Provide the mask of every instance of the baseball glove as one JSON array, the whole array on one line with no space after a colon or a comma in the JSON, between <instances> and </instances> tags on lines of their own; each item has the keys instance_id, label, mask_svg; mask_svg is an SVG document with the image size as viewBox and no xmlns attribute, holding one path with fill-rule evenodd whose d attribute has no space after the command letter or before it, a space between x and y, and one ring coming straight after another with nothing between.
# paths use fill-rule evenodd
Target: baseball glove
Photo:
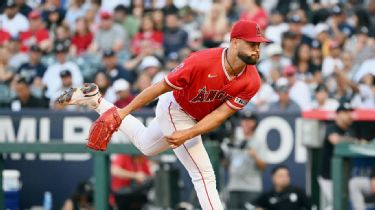
<instances>
[{"instance_id":1,"label":"baseball glove","mask_svg":"<svg viewBox=\"0 0 375 210\"><path fill-rule=\"evenodd\" d=\"M88 140L87 147L88 147L94 150L98 150L102 151L106 150L108 144L114 132L117 131L122 121L116 109L116 107L112 107L112 108L103 113L94 123L91 127Z\"/></svg>"}]
</instances>

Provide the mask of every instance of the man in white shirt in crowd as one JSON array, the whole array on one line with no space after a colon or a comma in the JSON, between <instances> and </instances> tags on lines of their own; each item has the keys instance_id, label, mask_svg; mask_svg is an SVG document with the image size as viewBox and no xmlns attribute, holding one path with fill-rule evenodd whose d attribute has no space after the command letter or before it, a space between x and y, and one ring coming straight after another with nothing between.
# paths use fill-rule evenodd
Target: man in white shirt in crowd
<instances>
[{"instance_id":1,"label":"man in white shirt in crowd","mask_svg":"<svg viewBox=\"0 0 375 210\"><path fill-rule=\"evenodd\" d=\"M68 61L66 55L68 51L68 48L62 44L57 44L54 50L56 59L56 63L50 66L46 71L43 76L42 82L47 88L47 90L45 94L47 98L50 98L59 93L57 93L62 85L62 81L60 77L60 73L64 70L68 70L71 72L73 80L73 87L78 87L83 85L83 78L78 66L74 63L70 61Z\"/></svg>"},{"instance_id":2,"label":"man in white shirt in crowd","mask_svg":"<svg viewBox=\"0 0 375 210\"><path fill-rule=\"evenodd\" d=\"M286 78L288 82L287 82L289 86L289 94L290 98L298 104L302 111L311 109L311 95L310 90L308 86L305 82L296 79L297 68L295 66L291 65L289 66L288 66L283 69L283 73Z\"/></svg>"},{"instance_id":3,"label":"man in white shirt in crowd","mask_svg":"<svg viewBox=\"0 0 375 210\"><path fill-rule=\"evenodd\" d=\"M353 77L354 82L358 83L366 74L371 74L375 76L375 67L374 69L375 63L375 47L373 47L372 52L372 57L366 60L361 64L359 68L354 74L354 79Z\"/></svg>"},{"instance_id":4,"label":"man in white shirt in crowd","mask_svg":"<svg viewBox=\"0 0 375 210\"><path fill-rule=\"evenodd\" d=\"M20 32L28 30L29 26L29 23L27 18L18 12L19 9L16 5L14 0L7 0L6 6L4 14L0 15L0 28L10 33L12 37L18 37L19 33Z\"/></svg>"},{"instance_id":5,"label":"man in white shirt in crowd","mask_svg":"<svg viewBox=\"0 0 375 210\"><path fill-rule=\"evenodd\" d=\"M330 56L325 57L322 64L322 73L324 78L327 78L331 76L336 70L336 69L340 70L343 69L344 65L341 59L341 47L339 42L333 40L329 42Z\"/></svg>"},{"instance_id":6,"label":"man in white shirt in crowd","mask_svg":"<svg viewBox=\"0 0 375 210\"><path fill-rule=\"evenodd\" d=\"M268 111L269 109L270 104L276 101L278 97L277 93L274 90L271 85L267 83L266 79L260 71L259 73L261 80L261 86L257 93L252 99L245 107L244 110L250 110L262 112Z\"/></svg>"},{"instance_id":7,"label":"man in white shirt in crowd","mask_svg":"<svg viewBox=\"0 0 375 210\"><path fill-rule=\"evenodd\" d=\"M287 66L291 65L291 60L283 55L283 51L281 46L278 44L274 43L269 45L268 45L266 49L266 59L262 60L257 66L259 70L264 76L269 83L275 83L280 76L281 71Z\"/></svg>"},{"instance_id":8,"label":"man in white shirt in crowd","mask_svg":"<svg viewBox=\"0 0 375 210\"><path fill-rule=\"evenodd\" d=\"M259 120L257 115L249 111L241 111L239 114L241 120L240 122L241 126L235 138L235 142L224 145L223 143L223 149L230 163L229 168L229 178L228 189L230 196L228 204L228 209L245 209L246 205L252 204L255 199L260 195L263 189L262 184L262 174L268 164L265 161L267 143L259 140L255 134L256 129Z\"/></svg>"},{"instance_id":9,"label":"man in white shirt in crowd","mask_svg":"<svg viewBox=\"0 0 375 210\"><path fill-rule=\"evenodd\" d=\"M329 95L327 87L323 84L319 84L316 88L315 91L315 98L312 103L312 109L315 109L327 111L335 111L339 105L339 102L335 99L329 97Z\"/></svg>"}]
</instances>

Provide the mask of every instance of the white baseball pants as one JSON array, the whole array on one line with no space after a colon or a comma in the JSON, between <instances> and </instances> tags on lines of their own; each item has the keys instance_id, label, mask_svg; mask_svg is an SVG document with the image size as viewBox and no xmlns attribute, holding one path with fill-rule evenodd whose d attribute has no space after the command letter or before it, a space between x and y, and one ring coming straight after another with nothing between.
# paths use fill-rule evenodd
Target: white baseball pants
<instances>
[{"instance_id":1,"label":"white baseball pants","mask_svg":"<svg viewBox=\"0 0 375 210\"><path fill-rule=\"evenodd\" d=\"M354 210L366 210L365 196L371 195L371 181L369 177L354 177L349 180L349 188L350 198Z\"/></svg>"},{"instance_id":2,"label":"white baseball pants","mask_svg":"<svg viewBox=\"0 0 375 210\"><path fill-rule=\"evenodd\" d=\"M124 118L119 130L126 134L134 145L144 154L148 156L156 155L171 148L163 136L172 134L176 130L188 129L196 124L194 120L182 110L174 98L172 92L168 92L159 97L159 101L156 108L156 116L151 122L147 128L137 119L131 115ZM191 178L201 206L203 210L223 210L223 209L216 186L216 178L208 155L203 145L201 135L189 140L188 140L181 146L173 150L176 155L188 172ZM114 105L103 99L96 110L100 115L114 106Z\"/></svg>"}]
</instances>

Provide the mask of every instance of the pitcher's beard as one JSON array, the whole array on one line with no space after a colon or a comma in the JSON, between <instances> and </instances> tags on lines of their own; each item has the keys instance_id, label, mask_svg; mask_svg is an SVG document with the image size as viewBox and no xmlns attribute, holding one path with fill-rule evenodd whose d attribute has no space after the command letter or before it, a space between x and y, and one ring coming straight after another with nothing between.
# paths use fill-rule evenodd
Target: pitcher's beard
<instances>
[{"instance_id":1,"label":"pitcher's beard","mask_svg":"<svg viewBox=\"0 0 375 210\"><path fill-rule=\"evenodd\" d=\"M248 65L256 65L258 61L258 57L254 56L249 56L239 53L238 56L242 61Z\"/></svg>"}]
</instances>

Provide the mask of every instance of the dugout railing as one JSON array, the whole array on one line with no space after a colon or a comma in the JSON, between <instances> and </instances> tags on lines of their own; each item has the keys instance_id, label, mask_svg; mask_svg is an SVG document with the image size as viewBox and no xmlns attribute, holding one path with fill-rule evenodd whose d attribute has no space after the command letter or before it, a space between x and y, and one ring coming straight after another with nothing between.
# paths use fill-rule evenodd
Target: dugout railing
<instances>
[{"instance_id":1,"label":"dugout railing","mask_svg":"<svg viewBox=\"0 0 375 210\"><path fill-rule=\"evenodd\" d=\"M109 175L110 160L109 156L112 154L130 154L132 155L141 154L140 151L130 144L110 144L107 150L102 152L100 151L93 151L89 149L83 144L55 143L0 143L0 154L17 153L37 153L35 154L44 153L87 153L91 154L93 158L95 183L94 188L94 209L108 210L109 206L108 202L110 186L110 173ZM205 147L210 157L216 176L218 176L219 166L219 147L215 142L205 142ZM4 193L0 193L0 209L4 209ZM0 171L3 171L4 167L4 160L1 154L0 156ZM2 173L0 173L0 188L2 191L2 178ZM172 150L171 149L162 154L173 154Z\"/></svg>"},{"instance_id":2,"label":"dugout railing","mask_svg":"<svg viewBox=\"0 0 375 210\"><path fill-rule=\"evenodd\" d=\"M307 180L306 187L312 199L313 204L317 204L317 209L321 209L321 200L320 189L317 180L321 159L321 149L323 145L325 126L326 122L332 122L335 117L335 112L329 111L315 111L302 112L301 127L300 131L302 138L301 140L303 144L308 150L308 160L306 163L306 170ZM350 143L350 140L345 140L341 143L335 145L333 156L331 162L331 172L333 184L333 210L348 210L350 205L349 199L348 185L350 177L351 164L351 160L361 158L369 159L375 158L375 142L366 144ZM357 126L363 130L367 129L370 139L374 139L375 113L374 109L368 110L357 110L353 113L354 121L363 123Z\"/></svg>"}]
</instances>

